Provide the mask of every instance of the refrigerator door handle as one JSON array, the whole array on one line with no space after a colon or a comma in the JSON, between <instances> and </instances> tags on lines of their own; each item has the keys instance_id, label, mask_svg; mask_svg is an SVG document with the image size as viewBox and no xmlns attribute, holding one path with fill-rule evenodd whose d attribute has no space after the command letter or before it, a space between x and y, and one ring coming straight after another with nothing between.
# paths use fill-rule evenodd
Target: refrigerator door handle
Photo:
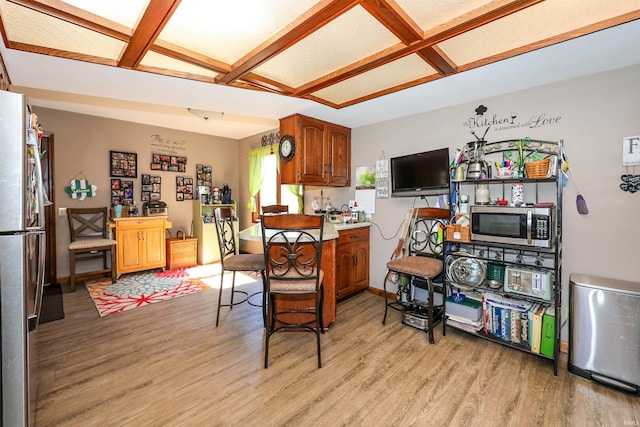
<instances>
[{"instance_id":1,"label":"refrigerator door handle","mask_svg":"<svg viewBox=\"0 0 640 427\"><path fill-rule=\"evenodd\" d=\"M28 329L30 332L38 329L42 304L45 278L45 266L46 256L45 247L46 238L44 232L38 232L33 234L39 235L38 244L38 264L34 304L32 313L28 313Z\"/></svg>"},{"instance_id":2,"label":"refrigerator door handle","mask_svg":"<svg viewBox=\"0 0 640 427\"><path fill-rule=\"evenodd\" d=\"M52 204L49 200L47 194L45 193L42 175L42 169L40 159L40 151L38 145L37 131L34 129L28 129L27 134L27 144L33 147L36 177L37 181L36 186L38 206L38 224L34 228L40 229L45 227L45 216L44 207Z\"/></svg>"}]
</instances>

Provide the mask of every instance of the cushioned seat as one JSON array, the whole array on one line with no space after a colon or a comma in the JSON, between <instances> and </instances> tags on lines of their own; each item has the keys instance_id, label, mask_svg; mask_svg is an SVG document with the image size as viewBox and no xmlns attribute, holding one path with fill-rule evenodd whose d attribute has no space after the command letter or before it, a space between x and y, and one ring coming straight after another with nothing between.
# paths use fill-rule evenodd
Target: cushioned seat
<instances>
[{"instance_id":1,"label":"cushioned seat","mask_svg":"<svg viewBox=\"0 0 640 427\"><path fill-rule=\"evenodd\" d=\"M385 311L382 323L385 324L389 307L396 308L397 302L388 303L386 287L390 276L396 273L423 278L427 283L428 299L426 309L427 325L426 330L429 335L429 342L434 343L433 329L437 320L443 315L443 305L434 305L434 292L433 279L442 273L444 265L443 261L439 255L443 253L443 242L438 240L438 233L433 231L443 228L450 215L449 210L434 208L415 208L409 228L408 235L402 237L396 250L387 264L387 272L385 276L383 285L385 297Z\"/></svg>"},{"instance_id":2,"label":"cushioned seat","mask_svg":"<svg viewBox=\"0 0 640 427\"><path fill-rule=\"evenodd\" d=\"M322 367L321 358L320 335L323 331L322 326L323 284L324 273L321 271L324 216L296 214L284 214L268 215L262 214L261 225L264 248L266 287L268 313L266 325L264 367L268 367L269 348L271 336L275 333L282 330L311 332L316 335L317 357L318 368ZM294 306L276 305L276 298L287 298L292 296L306 298L303 304Z\"/></svg>"}]
</instances>

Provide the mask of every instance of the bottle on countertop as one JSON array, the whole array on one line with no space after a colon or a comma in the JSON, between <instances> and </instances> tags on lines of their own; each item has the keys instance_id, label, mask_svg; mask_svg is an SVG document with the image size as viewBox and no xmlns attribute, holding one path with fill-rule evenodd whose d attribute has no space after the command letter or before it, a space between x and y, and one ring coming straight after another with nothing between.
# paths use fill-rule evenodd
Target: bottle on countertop
<instances>
[{"instance_id":1,"label":"bottle on countertop","mask_svg":"<svg viewBox=\"0 0 640 427\"><path fill-rule=\"evenodd\" d=\"M358 209L358 205L356 201L355 203L354 201L353 206L351 209L351 218L352 222L358 222L359 218L358 219L359 214Z\"/></svg>"},{"instance_id":2,"label":"bottle on countertop","mask_svg":"<svg viewBox=\"0 0 640 427\"><path fill-rule=\"evenodd\" d=\"M133 201L133 203L129 208L129 216L130 216L134 217L139 215L138 207L137 206L135 201Z\"/></svg>"}]
</instances>

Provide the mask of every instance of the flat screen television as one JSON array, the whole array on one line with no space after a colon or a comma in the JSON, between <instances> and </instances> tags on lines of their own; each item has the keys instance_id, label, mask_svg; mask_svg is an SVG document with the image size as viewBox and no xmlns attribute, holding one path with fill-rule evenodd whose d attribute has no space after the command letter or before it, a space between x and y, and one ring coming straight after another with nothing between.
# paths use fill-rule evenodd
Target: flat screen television
<instances>
[{"instance_id":1,"label":"flat screen television","mask_svg":"<svg viewBox=\"0 0 640 427\"><path fill-rule=\"evenodd\" d=\"M391 193L392 197L425 196L429 196L445 194L449 193L450 174L449 165L449 148L440 149L391 158L390 161L391 183L392 189Z\"/></svg>"}]
</instances>

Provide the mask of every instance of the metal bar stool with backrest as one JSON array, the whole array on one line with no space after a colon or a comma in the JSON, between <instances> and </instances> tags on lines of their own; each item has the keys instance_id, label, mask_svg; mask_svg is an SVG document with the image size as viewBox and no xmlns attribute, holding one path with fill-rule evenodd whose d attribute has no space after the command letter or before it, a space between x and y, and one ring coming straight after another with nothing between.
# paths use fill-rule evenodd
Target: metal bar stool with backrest
<instances>
[{"instance_id":1,"label":"metal bar stool with backrest","mask_svg":"<svg viewBox=\"0 0 640 427\"><path fill-rule=\"evenodd\" d=\"M406 221L410 221L407 235L401 237L398 247L387 264L387 273L384 279L385 311L382 323L384 325L386 321L388 309L393 308L404 312L406 307L396 302L389 302L387 292L387 282L390 276L395 273L423 278L426 282L428 297L426 310L427 322L427 330L429 334L429 343L434 343L433 329L437 321L441 320L444 305L440 304L434 304L434 289L433 280L443 272L444 262L442 258L443 252L443 238L444 228L450 216L450 211L446 209L432 208L415 208Z\"/></svg>"},{"instance_id":2,"label":"metal bar stool with backrest","mask_svg":"<svg viewBox=\"0 0 640 427\"><path fill-rule=\"evenodd\" d=\"M67 208L67 214L70 232L70 242L68 246L69 254L70 278L69 277L70 291L74 292L76 288L76 280L91 276L110 273L112 282L116 282L117 275L116 264L116 241L109 238L109 228L107 223L108 213L108 208ZM77 262L101 258L103 269L79 274L75 271ZM110 256L110 267L108 267L107 256L108 252Z\"/></svg>"},{"instance_id":3,"label":"metal bar stool with backrest","mask_svg":"<svg viewBox=\"0 0 640 427\"><path fill-rule=\"evenodd\" d=\"M257 304L252 303L251 298L259 292L249 295L247 292L235 289L235 284L236 272L260 272L264 289L264 273L265 267L263 254L239 254L238 248L237 227L237 218L233 209L226 207L219 207L214 210L216 229L220 251L222 269L220 279L220 286L216 319L216 327L219 323L220 311L221 307L228 307L232 309L234 305L242 304L246 301L252 305L257 306ZM227 304L222 304L222 298L224 274L227 270L232 272L232 285L230 295L230 302ZM266 322L265 294L263 293L262 301L263 321ZM237 292L243 295L242 299L234 301L234 297Z\"/></svg>"},{"instance_id":4,"label":"metal bar stool with backrest","mask_svg":"<svg viewBox=\"0 0 640 427\"><path fill-rule=\"evenodd\" d=\"M268 368L268 361L270 338L275 332L286 330L313 332L316 336L318 369L321 367L321 354L320 335L322 332L323 278L324 274L321 270L324 216L297 214L261 215L261 224L264 249L267 303L268 311L265 339L265 354L264 367ZM313 305L306 301L297 300L297 306L276 305L276 298L292 296L298 297L307 295L312 298Z\"/></svg>"}]
</instances>

